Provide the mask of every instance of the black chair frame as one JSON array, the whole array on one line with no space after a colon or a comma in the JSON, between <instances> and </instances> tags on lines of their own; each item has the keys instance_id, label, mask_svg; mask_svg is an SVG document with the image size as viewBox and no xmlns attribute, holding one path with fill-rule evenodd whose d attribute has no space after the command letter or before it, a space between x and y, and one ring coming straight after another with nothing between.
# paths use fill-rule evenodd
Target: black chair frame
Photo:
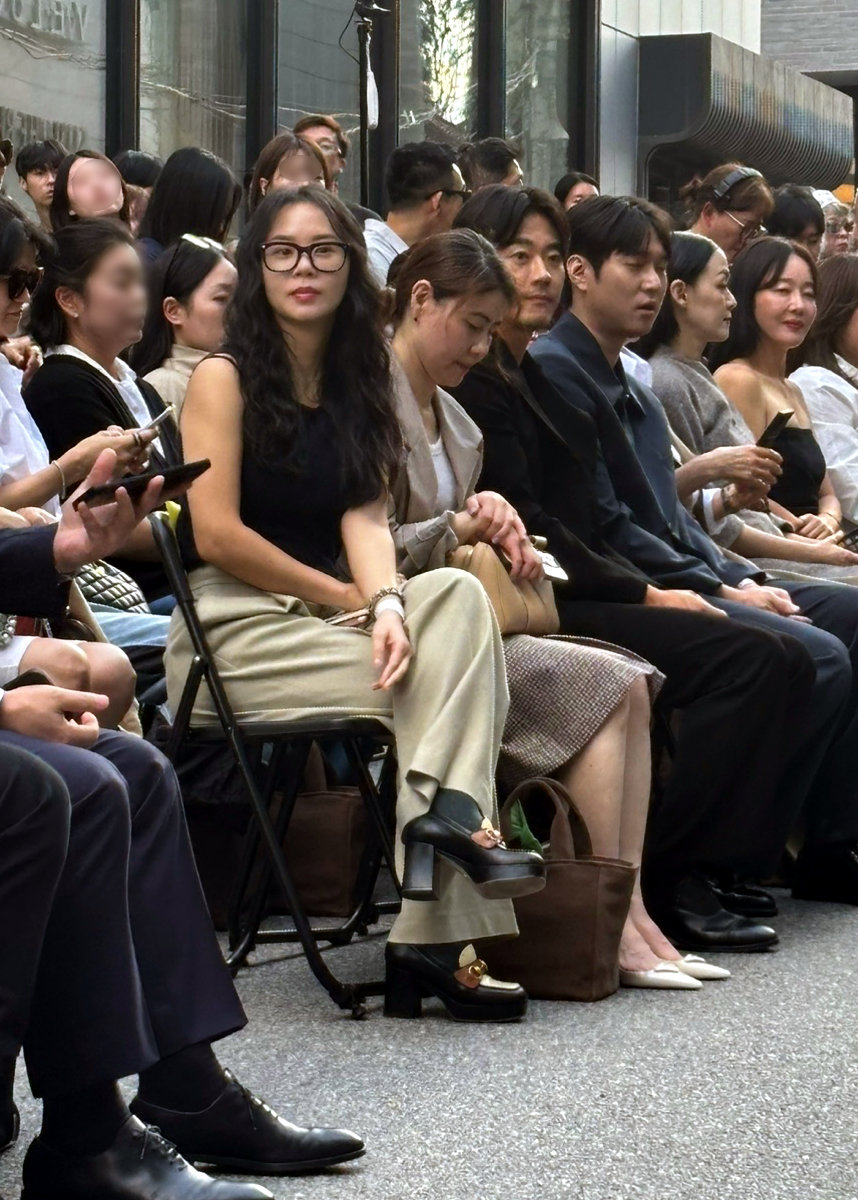
<instances>
[{"instance_id":1,"label":"black chair frame","mask_svg":"<svg viewBox=\"0 0 858 1200\"><path fill-rule=\"evenodd\" d=\"M262 723L237 721L201 625L174 532L165 513L155 512L149 518L155 541L195 653L164 749L171 762L177 764L183 745L192 740L226 742L237 767L248 799L251 818L243 850L243 856L230 907L228 965L235 975L257 944L299 942L314 975L338 1006L358 1017L365 1015L365 997L383 992L383 983L344 983L336 977L325 961L319 942L343 946L385 913L398 911L399 901L374 899L380 868L386 863L399 892L391 833L394 823L396 767L391 734L383 724L371 718L317 718ZM359 869L356 907L350 916L337 925L312 926L296 890L282 849L311 747L336 741L343 744L370 818L366 849ZM295 929L263 929L271 881L279 884ZM206 682L218 720L218 726L191 728L191 714L201 683ZM373 780L364 749L368 743L386 753L378 785Z\"/></svg>"}]
</instances>

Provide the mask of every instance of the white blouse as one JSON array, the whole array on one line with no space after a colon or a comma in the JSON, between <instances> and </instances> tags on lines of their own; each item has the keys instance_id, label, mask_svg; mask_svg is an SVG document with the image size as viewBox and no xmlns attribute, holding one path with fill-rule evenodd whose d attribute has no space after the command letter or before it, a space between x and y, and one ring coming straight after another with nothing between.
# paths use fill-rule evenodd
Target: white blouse
<instances>
[{"instance_id":1,"label":"white blouse","mask_svg":"<svg viewBox=\"0 0 858 1200\"><path fill-rule=\"evenodd\" d=\"M21 395L22 372L10 364L4 355L0 355L0 484L17 482L49 466L50 456L46 445L39 429L26 407ZM58 517L60 513L59 497L53 496L40 505L47 511Z\"/></svg>"},{"instance_id":2,"label":"white blouse","mask_svg":"<svg viewBox=\"0 0 858 1200\"><path fill-rule=\"evenodd\" d=\"M438 484L438 504L443 511L447 512L456 511L458 491L457 483L450 460L443 443L443 439L439 436L438 440L430 443L433 464Z\"/></svg>"},{"instance_id":3,"label":"white blouse","mask_svg":"<svg viewBox=\"0 0 858 1200\"><path fill-rule=\"evenodd\" d=\"M836 495L841 505L844 518L853 524L858 522L858 370L837 355L838 365L849 380L828 369L819 366L805 365L792 373L789 380L799 386L810 416L814 433L822 450Z\"/></svg>"}]
</instances>

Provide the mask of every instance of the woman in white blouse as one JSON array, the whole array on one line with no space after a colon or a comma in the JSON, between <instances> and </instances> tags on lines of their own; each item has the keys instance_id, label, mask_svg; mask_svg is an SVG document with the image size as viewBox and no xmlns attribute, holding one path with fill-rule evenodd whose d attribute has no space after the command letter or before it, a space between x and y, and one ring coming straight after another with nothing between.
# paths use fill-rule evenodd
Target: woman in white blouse
<instances>
[{"instance_id":1,"label":"woman in white blouse","mask_svg":"<svg viewBox=\"0 0 858 1200\"><path fill-rule=\"evenodd\" d=\"M815 435L825 457L829 476L842 509L844 522L858 525L858 255L842 254L826 260L820 265L817 316L806 340L796 352L790 381L799 386L811 418Z\"/></svg>"}]
</instances>

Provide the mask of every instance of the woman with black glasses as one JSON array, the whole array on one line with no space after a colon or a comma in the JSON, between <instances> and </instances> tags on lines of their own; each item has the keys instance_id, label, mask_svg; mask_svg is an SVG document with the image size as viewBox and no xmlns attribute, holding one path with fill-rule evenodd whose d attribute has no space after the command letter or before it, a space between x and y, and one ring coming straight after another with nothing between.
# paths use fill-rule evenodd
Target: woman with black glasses
<instances>
[{"instance_id":1,"label":"woman with black glasses","mask_svg":"<svg viewBox=\"0 0 858 1200\"><path fill-rule=\"evenodd\" d=\"M476 578L445 568L405 582L397 577L394 543L388 524L387 483L403 451L391 396L389 356L380 326L379 295L370 278L361 231L341 201L312 185L268 196L256 209L238 246L238 285L227 321L225 352L200 364L190 382L180 424L187 458L208 457L213 466L196 484L181 532L189 548L190 579L199 614L232 704L243 722L318 716L369 716L390 727L395 737L399 771L396 848L404 900L387 945L387 1013L416 1018L424 995L436 995L459 1020L512 1020L524 1015L528 999L520 986L494 981L473 949L473 940L516 932L510 898L541 888L545 870L540 856L507 851L495 831L494 774L508 701L501 639L487 598ZM175 613L167 649L168 694L174 705L181 694L194 652L181 616ZM201 691L192 717L197 725L217 721L208 695Z\"/></svg>"},{"instance_id":2,"label":"woman with black glasses","mask_svg":"<svg viewBox=\"0 0 858 1200\"><path fill-rule=\"evenodd\" d=\"M766 181L758 170L735 163L728 163L711 169L703 178L696 177L679 192L686 205L690 230L711 239L723 250L730 264L742 249L757 237L766 232L764 224L774 208L774 197Z\"/></svg>"}]
</instances>

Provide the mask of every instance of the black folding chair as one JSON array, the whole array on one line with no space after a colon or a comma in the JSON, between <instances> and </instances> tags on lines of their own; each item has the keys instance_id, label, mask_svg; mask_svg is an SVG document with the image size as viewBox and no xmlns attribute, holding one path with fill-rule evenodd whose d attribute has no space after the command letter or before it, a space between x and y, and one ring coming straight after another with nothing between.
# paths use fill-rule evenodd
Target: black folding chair
<instances>
[{"instance_id":1,"label":"black folding chair","mask_svg":"<svg viewBox=\"0 0 858 1200\"><path fill-rule=\"evenodd\" d=\"M257 944L300 942L312 972L338 1005L358 1017L365 1014L365 997L382 993L382 983L344 983L335 976L324 959L319 942L342 946L377 921L382 913L398 911L400 901L374 898L381 865L386 862L398 890L391 833L394 823L396 765L391 736L385 725L371 718L317 718L261 723L237 721L200 623L173 529L165 513L155 512L149 518L155 540L195 652L164 751L175 765L184 746L193 740L225 742L234 759L247 794L251 814L242 861L231 904L227 963L235 974ZM334 926L312 926L292 880L282 849L312 743L326 744L333 740L344 746L370 818L367 843L358 874L356 907L348 918ZM272 879L280 886L295 928L263 929ZM201 682L206 681L219 722L217 726L191 728L191 713ZM378 785L374 782L366 754L367 744L385 753Z\"/></svg>"}]
</instances>

